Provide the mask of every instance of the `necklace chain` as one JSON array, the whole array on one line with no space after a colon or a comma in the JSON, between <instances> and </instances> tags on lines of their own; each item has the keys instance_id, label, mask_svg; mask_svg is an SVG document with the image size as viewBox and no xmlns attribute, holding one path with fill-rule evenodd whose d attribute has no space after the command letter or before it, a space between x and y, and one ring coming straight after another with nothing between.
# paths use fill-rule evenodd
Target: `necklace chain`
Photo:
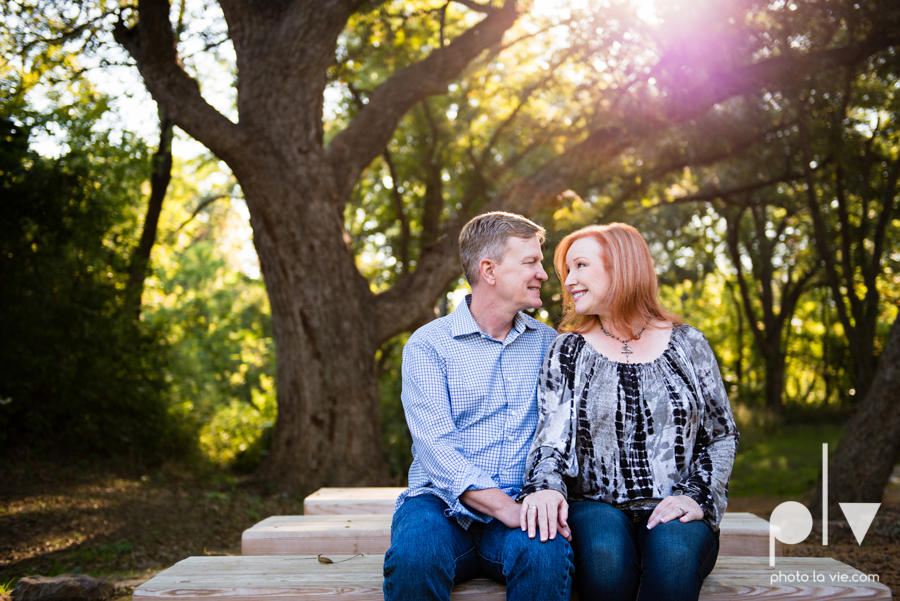
<instances>
[{"instance_id":1,"label":"necklace chain","mask_svg":"<svg viewBox=\"0 0 900 601\"><path fill-rule=\"evenodd\" d=\"M645 331L646 325L641 328L639 332L630 338L624 340L612 334L604 327L602 321L598 317L598 320L601 330L605 335L614 339L623 344L621 352L626 355L626 362L630 364L630 355L634 352L628 344L630 342L640 338L641 334Z\"/></svg>"}]
</instances>

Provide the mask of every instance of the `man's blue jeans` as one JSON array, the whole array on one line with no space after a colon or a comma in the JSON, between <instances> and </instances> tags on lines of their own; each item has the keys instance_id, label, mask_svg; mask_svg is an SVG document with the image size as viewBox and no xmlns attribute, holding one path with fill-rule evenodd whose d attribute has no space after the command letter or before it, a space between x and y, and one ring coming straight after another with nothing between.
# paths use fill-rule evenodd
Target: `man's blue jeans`
<instances>
[{"instance_id":1,"label":"man's blue jeans","mask_svg":"<svg viewBox=\"0 0 900 601\"><path fill-rule=\"evenodd\" d=\"M573 557L569 543L560 536L541 544L539 538L531 539L518 528L509 528L496 519L486 524L474 522L466 532L454 519L445 516L446 504L435 496L426 494L407 499L394 515L391 530L391 545L384 562L384 597L386 601L414 599L421 600L449 600L453 585L478 576L487 576L506 585L506 598L510 601L527 601L539 599L550 601L569 601L572 583Z\"/></svg>"},{"instance_id":2,"label":"man's blue jeans","mask_svg":"<svg viewBox=\"0 0 900 601\"><path fill-rule=\"evenodd\" d=\"M568 522L571 529L576 568L575 583L581 601L600 599L607 601L696 601L704 579L715 566L719 548L718 534L702 521L683 523L677 520L659 524L649 531L646 527L651 511L623 511L605 503L594 501L571 501Z\"/></svg>"}]
</instances>

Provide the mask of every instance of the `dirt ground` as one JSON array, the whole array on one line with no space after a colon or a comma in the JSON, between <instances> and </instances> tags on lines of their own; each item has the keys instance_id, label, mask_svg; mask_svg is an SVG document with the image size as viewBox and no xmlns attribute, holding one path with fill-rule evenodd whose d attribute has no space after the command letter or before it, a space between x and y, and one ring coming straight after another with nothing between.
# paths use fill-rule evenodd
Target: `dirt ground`
<instances>
[{"instance_id":1,"label":"dirt ground","mask_svg":"<svg viewBox=\"0 0 900 601\"><path fill-rule=\"evenodd\" d=\"M45 466L18 464L0 471L0 586L23 575L36 574L86 573L116 582L124 596L155 573L186 557L200 555L240 554L241 531L269 516L301 513L303 499L234 478L208 478L200 483L192 476L171 469L139 476L113 476ZM830 522L830 546L821 547L818 527L805 543L784 546L786 555L835 557L867 574L877 574L900 600L900 482L888 486L883 504L861 547L845 523ZM729 511L749 511L767 518L776 505L787 499L755 497L731 499Z\"/></svg>"},{"instance_id":2,"label":"dirt ground","mask_svg":"<svg viewBox=\"0 0 900 601\"><path fill-rule=\"evenodd\" d=\"M127 589L149 578L153 574L189 556L239 554L242 530L271 515L297 514L302 512L302 497L275 492L232 478L212 478L200 483L190 475L168 470L137 476L114 476L31 465L0 470L0 585L23 575L36 574L86 573L107 579Z\"/></svg>"}]
</instances>

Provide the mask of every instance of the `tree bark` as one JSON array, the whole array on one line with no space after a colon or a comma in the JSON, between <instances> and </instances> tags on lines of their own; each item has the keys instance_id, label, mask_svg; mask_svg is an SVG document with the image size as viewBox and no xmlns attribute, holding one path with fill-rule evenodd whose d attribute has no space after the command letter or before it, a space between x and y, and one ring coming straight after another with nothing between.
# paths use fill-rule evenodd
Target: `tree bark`
<instances>
[{"instance_id":1,"label":"tree bark","mask_svg":"<svg viewBox=\"0 0 900 601\"><path fill-rule=\"evenodd\" d=\"M171 146L173 134L173 124L161 107L159 111L160 129L160 138L158 148L152 159L152 170L150 180L150 197L139 244L132 256L129 268L129 276L126 286L126 297L131 305L131 310L136 318L140 316L142 292L152 250L156 240L159 220L170 180L173 160Z\"/></svg>"},{"instance_id":2,"label":"tree bark","mask_svg":"<svg viewBox=\"0 0 900 601\"><path fill-rule=\"evenodd\" d=\"M761 349L765 358L765 393L767 410L774 415L781 415L783 408L784 384L785 380L786 358L782 348L771 350ZM770 346L782 346L782 335L777 335Z\"/></svg>"},{"instance_id":3,"label":"tree bark","mask_svg":"<svg viewBox=\"0 0 900 601\"><path fill-rule=\"evenodd\" d=\"M377 316L368 284L356 269L354 259L344 240L343 224L329 199L327 169L324 163L295 165L286 173L275 161L252 166L253 175L241 173L240 179L250 207L255 242L272 309L272 317L277 355L278 418L270 454L259 473L263 478L305 491L318 486L353 486L382 484L385 477L374 358L379 345Z\"/></svg>"},{"instance_id":4,"label":"tree bark","mask_svg":"<svg viewBox=\"0 0 900 601\"><path fill-rule=\"evenodd\" d=\"M842 438L829 461L829 516L841 516L838 503L857 502L869 502L880 503L894 466L900 459L900 381L900 319L895 319L877 368L874 379L866 396L849 422ZM821 517L822 501L821 476L814 498L809 507L814 516Z\"/></svg>"}]
</instances>

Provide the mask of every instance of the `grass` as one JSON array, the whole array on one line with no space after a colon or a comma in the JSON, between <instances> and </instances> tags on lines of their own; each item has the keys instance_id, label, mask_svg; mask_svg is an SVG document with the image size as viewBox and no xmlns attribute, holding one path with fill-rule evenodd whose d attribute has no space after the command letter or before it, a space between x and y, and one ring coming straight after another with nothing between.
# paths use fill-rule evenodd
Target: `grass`
<instances>
[{"instance_id":1,"label":"grass","mask_svg":"<svg viewBox=\"0 0 900 601\"><path fill-rule=\"evenodd\" d=\"M12 578L5 581L0 581L0 596L5 595L10 595L13 589L14 589L17 578Z\"/></svg>"},{"instance_id":2,"label":"grass","mask_svg":"<svg viewBox=\"0 0 900 601\"><path fill-rule=\"evenodd\" d=\"M817 484L822 465L822 443L829 443L829 453L833 453L843 431L843 425L789 425L764 433L754 433L741 439L729 487L729 495L735 497L760 496L774 496L797 499L809 494Z\"/></svg>"}]
</instances>

